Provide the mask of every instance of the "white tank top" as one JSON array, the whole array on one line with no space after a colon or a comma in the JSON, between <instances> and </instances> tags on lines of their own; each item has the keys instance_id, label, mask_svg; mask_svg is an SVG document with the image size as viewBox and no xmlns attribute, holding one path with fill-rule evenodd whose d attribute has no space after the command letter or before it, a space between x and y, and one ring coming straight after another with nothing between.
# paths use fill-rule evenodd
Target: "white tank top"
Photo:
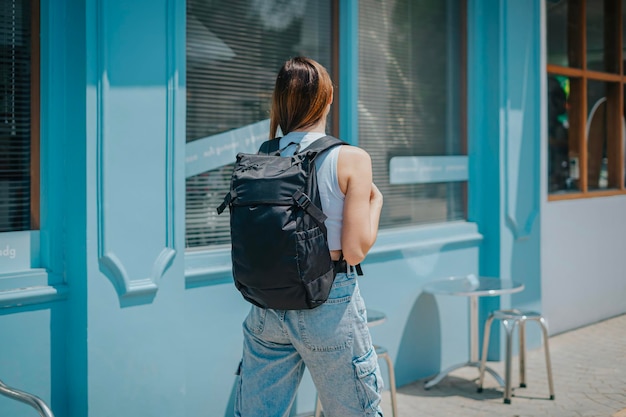
<instances>
[{"instance_id":1,"label":"white tank top","mask_svg":"<svg viewBox=\"0 0 626 417\"><path fill-rule=\"evenodd\" d=\"M317 177L322 207L322 210L327 217L325 224L327 228L327 237L330 250L341 250L341 239L343 212L343 208L345 196L339 186L337 171L337 164L340 146L337 146L319 156L316 160ZM296 149L296 144L300 144L300 152L316 140L326 135L325 133L315 132L291 132L280 139L280 149L283 149L280 155L287 156L292 155ZM291 142L293 145L288 146Z\"/></svg>"}]
</instances>

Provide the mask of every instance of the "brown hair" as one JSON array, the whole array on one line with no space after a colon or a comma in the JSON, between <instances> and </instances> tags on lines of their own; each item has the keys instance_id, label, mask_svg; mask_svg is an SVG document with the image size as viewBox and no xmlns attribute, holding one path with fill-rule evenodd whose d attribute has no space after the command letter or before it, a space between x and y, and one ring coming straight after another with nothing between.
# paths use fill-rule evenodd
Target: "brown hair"
<instances>
[{"instance_id":1,"label":"brown hair","mask_svg":"<svg viewBox=\"0 0 626 417\"><path fill-rule=\"evenodd\" d=\"M314 60L306 57L294 57L285 62L278 74L272 98L272 105L270 115L270 139L275 137L279 125L284 136L294 130L311 126L318 122L324 115L333 93L332 82L328 73L324 67Z\"/></svg>"}]
</instances>

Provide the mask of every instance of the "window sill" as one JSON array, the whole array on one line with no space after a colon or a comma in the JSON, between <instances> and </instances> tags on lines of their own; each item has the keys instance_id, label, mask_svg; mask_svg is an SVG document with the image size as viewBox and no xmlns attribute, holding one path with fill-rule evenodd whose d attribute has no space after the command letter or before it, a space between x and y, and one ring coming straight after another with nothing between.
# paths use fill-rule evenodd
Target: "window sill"
<instances>
[{"instance_id":1,"label":"window sill","mask_svg":"<svg viewBox=\"0 0 626 417\"><path fill-rule=\"evenodd\" d=\"M366 262L377 261L402 252L409 251L413 254L430 253L476 245L482 241L483 237L479 232L476 224L469 222L452 222L439 224L415 226L382 230L379 234L376 243L369 253ZM186 288L223 284L232 282L230 246L223 246L212 250L194 251L186 251L185 256L185 276Z\"/></svg>"},{"instance_id":2,"label":"window sill","mask_svg":"<svg viewBox=\"0 0 626 417\"><path fill-rule=\"evenodd\" d=\"M31 269L31 270L7 273L0 274L0 309L13 308L62 300L66 298L67 294L67 286L63 284L49 285L50 275L43 269Z\"/></svg>"},{"instance_id":3,"label":"window sill","mask_svg":"<svg viewBox=\"0 0 626 417\"><path fill-rule=\"evenodd\" d=\"M556 201L571 200L593 198L604 197L617 196L621 196L626 195L626 190L612 189L614 190L603 190L582 192L562 193L552 194L548 194L548 201Z\"/></svg>"},{"instance_id":4,"label":"window sill","mask_svg":"<svg viewBox=\"0 0 626 417\"><path fill-rule=\"evenodd\" d=\"M376 242L368 254L367 261L377 260L381 258L385 258L398 252L410 251L414 254L429 253L478 245L484 237L478 231L478 227L476 223L461 221L442 223L437 224L406 227L395 229L388 229L380 231Z\"/></svg>"},{"instance_id":5,"label":"window sill","mask_svg":"<svg viewBox=\"0 0 626 417\"><path fill-rule=\"evenodd\" d=\"M232 282L231 250L229 245L224 245L214 249L198 251L185 251L185 280L186 288L192 288L197 286L214 285Z\"/></svg>"}]
</instances>

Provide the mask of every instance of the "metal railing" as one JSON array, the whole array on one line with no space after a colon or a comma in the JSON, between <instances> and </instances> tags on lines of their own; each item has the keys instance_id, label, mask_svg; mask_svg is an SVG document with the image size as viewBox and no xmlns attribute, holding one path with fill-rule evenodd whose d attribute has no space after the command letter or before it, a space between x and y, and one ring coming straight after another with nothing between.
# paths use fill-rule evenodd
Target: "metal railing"
<instances>
[{"instance_id":1,"label":"metal railing","mask_svg":"<svg viewBox=\"0 0 626 417\"><path fill-rule=\"evenodd\" d=\"M38 397L34 395L9 387L0 380L0 394L24 403L29 405L35 409L39 413L41 417L54 417L54 415L50 409L45 402Z\"/></svg>"}]
</instances>

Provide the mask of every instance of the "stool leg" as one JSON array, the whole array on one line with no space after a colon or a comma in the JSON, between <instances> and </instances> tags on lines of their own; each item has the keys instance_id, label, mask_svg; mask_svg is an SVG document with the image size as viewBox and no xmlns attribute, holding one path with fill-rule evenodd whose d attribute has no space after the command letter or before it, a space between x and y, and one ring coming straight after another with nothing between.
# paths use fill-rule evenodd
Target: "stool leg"
<instances>
[{"instance_id":1,"label":"stool leg","mask_svg":"<svg viewBox=\"0 0 626 417\"><path fill-rule=\"evenodd\" d=\"M384 358L387 364L389 376L390 391L392 410L392 416L397 417L397 410L396 393L395 374L392 361L388 353L383 353L378 356Z\"/></svg>"},{"instance_id":2,"label":"stool leg","mask_svg":"<svg viewBox=\"0 0 626 417\"><path fill-rule=\"evenodd\" d=\"M314 416L315 417L321 417L321 402L318 395L318 397L316 403L315 411Z\"/></svg>"},{"instance_id":3,"label":"stool leg","mask_svg":"<svg viewBox=\"0 0 626 417\"><path fill-rule=\"evenodd\" d=\"M504 403L509 405L511 402L512 391L511 382L512 360L512 346L513 332L516 324L516 320L502 320L506 331L506 347L505 370L505 380Z\"/></svg>"},{"instance_id":4,"label":"stool leg","mask_svg":"<svg viewBox=\"0 0 626 417\"><path fill-rule=\"evenodd\" d=\"M487 354L490 335L491 326L494 319L493 313L488 318L485 323L483 340L482 353L479 372L479 381L478 392L482 392L483 388L484 376L485 371Z\"/></svg>"},{"instance_id":5,"label":"stool leg","mask_svg":"<svg viewBox=\"0 0 626 417\"><path fill-rule=\"evenodd\" d=\"M553 383L552 370L549 349L548 336L548 332L547 323L543 316L538 321L541 326L543 334L544 344L544 349L546 361L547 373L548 381L549 385L550 399L554 400L555 397Z\"/></svg>"},{"instance_id":6,"label":"stool leg","mask_svg":"<svg viewBox=\"0 0 626 417\"><path fill-rule=\"evenodd\" d=\"M519 356L519 364L520 380L519 387L526 388L525 377L526 351L525 334L525 320L520 320L519 325L519 343L520 347Z\"/></svg>"}]
</instances>

